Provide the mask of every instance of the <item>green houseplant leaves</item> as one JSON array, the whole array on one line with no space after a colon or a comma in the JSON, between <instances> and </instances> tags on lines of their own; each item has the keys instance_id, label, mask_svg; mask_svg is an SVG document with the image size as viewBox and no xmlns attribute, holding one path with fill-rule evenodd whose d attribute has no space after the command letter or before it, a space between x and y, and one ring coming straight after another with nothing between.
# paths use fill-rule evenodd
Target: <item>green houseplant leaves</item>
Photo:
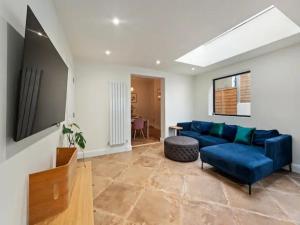
<instances>
[{"instance_id":1,"label":"green houseplant leaves","mask_svg":"<svg viewBox=\"0 0 300 225\"><path fill-rule=\"evenodd\" d=\"M80 128L76 123L72 123L66 126L64 123L62 130L62 134L67 137L68 143L69 143L69 147L76 147L76 146L80 148L81 150L85 149L86 145L86 141L84 137L82 131L81 133Z\"/></svg>"}]
</instances>

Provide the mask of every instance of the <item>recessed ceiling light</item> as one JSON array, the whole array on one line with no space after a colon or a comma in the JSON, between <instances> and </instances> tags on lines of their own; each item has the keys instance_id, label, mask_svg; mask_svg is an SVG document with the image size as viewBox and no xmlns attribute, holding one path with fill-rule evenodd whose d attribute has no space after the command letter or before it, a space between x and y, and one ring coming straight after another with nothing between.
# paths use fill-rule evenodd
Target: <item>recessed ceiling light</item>
<instances>
[{"instance_id":1,"label":"recessed ceiling light","mask_svg":"<svg viewBox=\"0 0 300 225\"><path fill-rule=\"evenodd\" d=\"M195 68L193 67L190 69L193 71L195 71Z\"/></svg>"},{"instance_id":2,"label":"recessed ceiling light","mask_svg":"<svg viewBox=\"0 0 300 225\"><path fill-rule=\"evenodd\" d=\"M178 62L205 67L225 60L230 58L250 51L294 35L300 32L300 27L291 20L283 13L273 5L248 19L213 39L193 50L176 60Z\"/></svg>"},{"instance_id":3,"label":"recessed ceiling light","mask_svg":"<svg viewBox=\"0 0 300 225\"><path fill-rule=\"evenodd\" d=\"M160 60L156 60L156 64L159 65L161 63Z\"/></svg>"},{"instance_id":4,"label":"recessed ceiling light","mask_svg":"<svg viewBox=\"0 0 300 225\"><path fill-rule=\"evenodd\" d=\"M114 17L112 21L114 25L118 26L120 24L120 20L116 17L115 18Z\"/></svg>"},{"instance_id":5,"label":"recessed ceiling light","mask_svg":"<svg viewBox=\"0 0 300 225\"><path fill-rule=\"evenodd\" d=\"M106 55L110 55L111 53L111 51L110 50L106 50L105 53Z\"/></svg>"}]
</instances>

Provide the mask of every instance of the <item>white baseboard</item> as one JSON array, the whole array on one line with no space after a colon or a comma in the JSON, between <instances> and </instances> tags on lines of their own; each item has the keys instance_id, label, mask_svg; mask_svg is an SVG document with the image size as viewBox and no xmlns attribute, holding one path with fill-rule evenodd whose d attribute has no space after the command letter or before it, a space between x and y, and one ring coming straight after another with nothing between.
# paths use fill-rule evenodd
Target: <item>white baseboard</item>
<instances>
[{"instance_id":1,"label":"white baseboard","mask_svg":"<svg viewBox=\"0 0 300 225\"><path fill-rule=\"evenodd\" d=\"M292 166L292 171L296 173L300 173L300 164L297 164L293 163Z\"/></svg>"},{"instance_id":2,"label":"white baseboard","mask_svg":"<svg viewBox=\"0 0 300 225\"><path fill-rule=\"evenodd\" d=\"M116 147L107 146L106 148L100 149L89 150L85 150L84 153L81 151L78 152L78 159L82 159L84 154L84 156L85 158L96 157L98 156L111 154L123 152L127 152L132 150L132 146L130 145L124 145L120 146L114 146Z\"/></svg>"},{"instance_id":3,"label":"white baseboard","mask_svg":"<svg viewBox=\"0 0 300 225\"><path fill-rule=\"evenodd\" d=\"M132 146L130 145L121 145L123 146L118 146L112 147L108 146L107 148L90 150L85 150L84 153L85 158L96 157L98 156L111 154L123 152L127 152L132 150ZM300 173L300 164L297 164L293 163L292 166L292 171L296 173ZM83 153L84 152L80 151L78 153L78 159L82 159L83 157ZM164 138L160 138L160 142L164 143Z\"/></svg>"}]
</instances>

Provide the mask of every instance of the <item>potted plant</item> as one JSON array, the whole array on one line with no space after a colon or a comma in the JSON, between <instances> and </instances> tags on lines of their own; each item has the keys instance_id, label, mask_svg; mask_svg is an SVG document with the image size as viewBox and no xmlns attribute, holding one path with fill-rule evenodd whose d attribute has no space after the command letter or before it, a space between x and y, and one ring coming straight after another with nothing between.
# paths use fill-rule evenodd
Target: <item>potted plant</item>
<instances>
[{"instance_id":1,"label":"potted plant","mask_svg":"<svg viewBox=\"0 0 300 225\"><path fill-rule=\"evenodd\" d=\"M72 124L66 125L64 123L62 130L62 134L67 137L68 145L69 143L69 148L79 147L83 154L83 161L84 159L84 150L86 146L86 141L81 131L79 126L75 123L70 123Z\"/></svg>"},{"instance_id":2,"label":"potted plant","mask_svg":"<svg viewBox=\"0 0 300 225\"><path fill-rule=\"evenodd\" d=\"M80 132L80 128L76 123L72 123L66 126L64 123L62 132L64 136L67 136L67 139L69 143L69 147L76 147L76 144L81 150L85 149L86 141L81 131Z\"/></svg>"}]
</instances>

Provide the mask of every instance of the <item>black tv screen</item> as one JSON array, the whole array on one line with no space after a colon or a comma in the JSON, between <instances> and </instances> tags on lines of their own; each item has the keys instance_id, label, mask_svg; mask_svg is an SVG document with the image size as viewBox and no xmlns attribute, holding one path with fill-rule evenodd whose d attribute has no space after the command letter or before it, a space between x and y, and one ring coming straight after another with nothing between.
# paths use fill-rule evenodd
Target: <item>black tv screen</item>
<instances>
[{"instance_id":1,"label":"black tv screen","mask_svg":"<svg viewBox=\"0 0 300 225\"><path fill-rule=\"evenodd\" d=\"M68 68L62 59L39 22L29 7L28 6L27 11L26 27L23 59L20 78L19 87L17 122L15 140L18 141L54 125L65 120L66 96L67 92Z\"/></svg>"}]
</instances>

